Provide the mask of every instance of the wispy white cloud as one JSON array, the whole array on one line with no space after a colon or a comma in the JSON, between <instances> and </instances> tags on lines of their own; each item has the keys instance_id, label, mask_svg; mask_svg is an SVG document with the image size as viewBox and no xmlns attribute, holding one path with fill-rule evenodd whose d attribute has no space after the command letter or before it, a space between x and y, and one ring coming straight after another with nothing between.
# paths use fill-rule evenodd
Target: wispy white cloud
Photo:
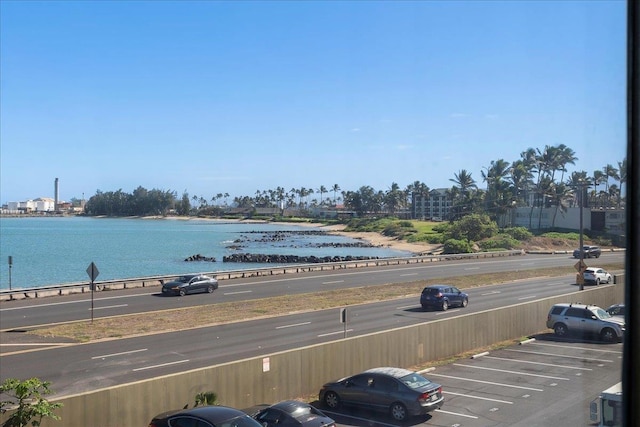
<instances>
[{"instance_id":1,"label":"wispy white cloud","mask_svg":"<svg viewBox=\"0 0 640 427\"><path fill-rule=\"evenodd\" d=\"M360 128L353 128L352 127L351 132L359 132L360 130Z\"/></svg>"},{"instance_id":2,"label":"wispy white cloud","mask_svg":"<svg viewBox=\"0 0 640 427\"><path fill-rule=\"evenodd\" d=\"M412 146L414 145L404 144L398 144L397 146L396 144L396 149L403 151L404 150L408 150L414 147Z\"/></svg>"},{"instance_id":3,"label":"wispy white cloud","mask_svg":"<svg viewBox=\"0 0 640 427\"><path fill-rule=\"evenodd\" d=\"M485 118L491 120L495 120L499 118L500 116L497 114L487 114L486 113Z\"/></svg>"}]
</instances>

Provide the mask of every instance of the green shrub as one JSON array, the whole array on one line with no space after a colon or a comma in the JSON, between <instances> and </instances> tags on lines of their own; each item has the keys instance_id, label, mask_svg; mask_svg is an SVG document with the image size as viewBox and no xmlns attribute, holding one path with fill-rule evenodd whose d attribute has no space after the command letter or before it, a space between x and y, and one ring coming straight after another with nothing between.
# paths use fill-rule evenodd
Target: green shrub
<instances>
[{"instance_id":1,"label":"green shrub","mask_svg":"<svg viewBox=\"0 0 640 427\"><path fill-rule=\"evenodd\" d=\"M505 228L503 232L520 241L526 241L531 239L534 235L525 227L513 227L509 228Z\"/></svg>"},{"instance_id":2,"label":"green shrub","mask_svg":"<svg viewBox=\"0 0 640 427\"><path fill-rule=\"evenodd\" d=\"M472 253L473 251L470 243L466 240L449 239L444 242L443 251L444 255L445 254Z\"/></svg>"},{"instance_id":3,"label":"green shrub","mask_svg":"<svg viewBox=\"0 0 640 427\"><path fill-rule=\"evenodd\" d=\"M541 234L541 237L550 238L560 239L579 240L579 233L573 232L561 233L563 232L548 232Z\"/></svg>"},{"instance_id":4,"label":"green shrub","mask_svg":"<svg viewBox=\"0 0 640 427\"><path fill-rule=\"evenodd\" d=\"M506 250L516 248L520 243L520 241L515 239L509 234L500 234L496 236L488 239L486 239L481 241L477 243L480 248L484 251Z\"/></svg>"}]
</instances>

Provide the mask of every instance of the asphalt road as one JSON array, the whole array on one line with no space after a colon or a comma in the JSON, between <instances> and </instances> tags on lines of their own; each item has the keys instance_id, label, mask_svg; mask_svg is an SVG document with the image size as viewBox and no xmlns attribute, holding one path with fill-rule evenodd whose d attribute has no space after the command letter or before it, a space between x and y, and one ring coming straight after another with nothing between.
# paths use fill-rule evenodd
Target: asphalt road
<instances>
[{"instance_id":1,"label":"asphalt road","mask_svg":"<svg viewBox=\"0 0 640 427\"><path fill-rule=\"evenodd\" d=\"M48 378L57 394L76 393L182 371L307 345L330 341L345 336L354 336L454 316L462 312L468 313L574 291L573 276L546 279L535 279L469 289L470 303L466 309L451 309L445 312L421 310L417 297L349 307L346 329L339 322L339 309L323 310L209 327L197 328L162 334L161 340L157 334L78 345L69 345L63 342L43 343L33 342L2 346L3 352L0 358L0 381L9 376ZM488 269L487 263L458 263L454 270L465 271L471 268L479 270ZM332 278L306 277L313 284L331 283L335 286L337 281ZM395 271L396 277L412 277L419 272L401 268ZM146 294L146 299L182 301L207 299L208 295L203 298L157 298ZM256 292L261 291L264 283L255 282ZM4 337L24 334L5 332ZM281 279L277 279L278 286L286 286ZM495 261L504 265L510 261ZM270 286L271 292L278 292ZM541 257L542 262L550 261Z\"/></svg>"},{"instance_id":2,"label":"asphalt road","mask_svg":"<svg viewBox=\"0 0 640 427\"><path fill-rule=\"evenodd\" d=\"M175 297L164 297L160 295L160 288L140 288L102 292L94 292L92 309L91 293L34 299L26 299L0 302L0 330L4 331L75 320L91 319L92 311L94 319L117 315L148 312L216 303L266 298L285 294L289 295L377 284L410 282L426 278L433 279L440 278L445 282L448 277L561 266L573 266L577 261L566 255L526 255L503 258L449 261L420 264L364 268L228 280L220 281L220 288L210 295ZM624 252L605 253L597 260L586 260L589 266L624 261Z\"/></svg>"}]
</instances>

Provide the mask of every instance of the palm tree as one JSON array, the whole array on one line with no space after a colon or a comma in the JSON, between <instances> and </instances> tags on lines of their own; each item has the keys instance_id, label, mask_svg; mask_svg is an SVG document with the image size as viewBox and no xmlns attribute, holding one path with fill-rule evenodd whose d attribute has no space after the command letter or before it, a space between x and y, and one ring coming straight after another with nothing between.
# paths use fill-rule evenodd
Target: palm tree
<instances>
[{"instance_id":1,"label":"palm tree","mask_svg":"<svg viewBox=\"0 0 640 427\"><path fill-rule=\"evenodd\" d=\"M609 194L609 184L608 179L611 178L618 180L620 179L618 172L618 168L617 170L613 165L609 164L608 164L604 167L603 172L606 177L605 186L605 190L607 197L607 207L611 207L610 199Z\"/></svg>"},{"instance_id":2,"label":"palm tree","mask_svg":"<svg viewBox=\"0 0 640 427\"><path fill-rule=\"evenodd\" d=\"M464 169L461 169L458 173L454 173L454 179L448 179L458 185L453 187L457 189L451 192L454 196L452 203L452 219L458 219L463 216L465 212L469 213L473 210L473 206L470 205L472 199L471 194L471 190L477 190L477 186L475 180L472 178L470 173Z\"/></svg>"},{"instance_id":3,"label":"palm tree","mask_svg":"<svg viewBox=\"0 0 640 427\"><path fill-rule=\"evenodd\" d=\"M323 199L323 194L328 192L328 191L324 185L322 185L315 191L320 194L320 205L322 205Z\"/></svg>"},{"instance_id":4,"label":"palm tree","mask_svg":"<svg viewBox=\"0 0 640 427\"><path fill-rule=\"evenodd\" d=\"M598 207L598 202L600 199L597 189L598 184L601 184L605 182L605 175L603 171L599 170L595 170L593 176L594 190L592 199L593 199L592 203L594 207ZM602 203L599 204L602 206Z\"/></svg>"},{"instance_id":5,"label":"palm tree","mask_svg":"<svg viewBox=\"0 0 640 427\"><path fill-rule=\"evenodd\" d=\"M620 188L618 192L617 208L619 209L621 207L621 203L622 185L627 183L627 160L625 157L622 162L618 162L619 174L619 178Z\"/></svg>"},{"instance_id":6,"label":"palm tree","mask_svg":"<svg viewBox=\"0 0 640 427\"><path fill-rule=\"evenodd\" d=\"M336 206L336 193L341 190L341 189L338 184L334 184L331 189L331 190L333 193L334 194L333 201L334 206Z\"/></svg>"},{"instance_id":7,"label":"palm tree","mask_svg":"<svg viewBox=\"0 0 640 427\"><path fill-rule=\"evenodd\" d=\"M486 204L486 209L493 220L497 222L498 218L506 213L506 208L511 205L512 196L510 187L506 179L510 171L508 162L503 159L495 161L491 161L491 166L481 173L483 179L487 184L486 196L485 200Z\"/></svg>"}]
</instances>

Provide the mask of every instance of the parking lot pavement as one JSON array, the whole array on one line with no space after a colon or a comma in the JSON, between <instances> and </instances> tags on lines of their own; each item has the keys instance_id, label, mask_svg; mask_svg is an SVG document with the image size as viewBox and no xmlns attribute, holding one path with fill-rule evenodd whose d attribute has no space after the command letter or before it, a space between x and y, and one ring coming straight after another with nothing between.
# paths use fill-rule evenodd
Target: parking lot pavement
<instances>
[{"instance_id":1,"label":"parking lot pavement","mask_svg":"<svg viewBox=\"0 0 640 427\"><path fill-rule=\"evenodd\" d=\"M423 375L442 385L446 400L443 407L419 419L413 419L403 425L458 426L520 426L545 425L585 426L591 424L589 405L603 390L620 381L621 377L623 344L580 340L558 340L551 334L540 334L533 339L510 347L467 359L463 359L426 371ZM340 426L395 426L394 421L385 415L364 413L344 408L339 412L330 414Z\"/></svg>"}]
</instances>

